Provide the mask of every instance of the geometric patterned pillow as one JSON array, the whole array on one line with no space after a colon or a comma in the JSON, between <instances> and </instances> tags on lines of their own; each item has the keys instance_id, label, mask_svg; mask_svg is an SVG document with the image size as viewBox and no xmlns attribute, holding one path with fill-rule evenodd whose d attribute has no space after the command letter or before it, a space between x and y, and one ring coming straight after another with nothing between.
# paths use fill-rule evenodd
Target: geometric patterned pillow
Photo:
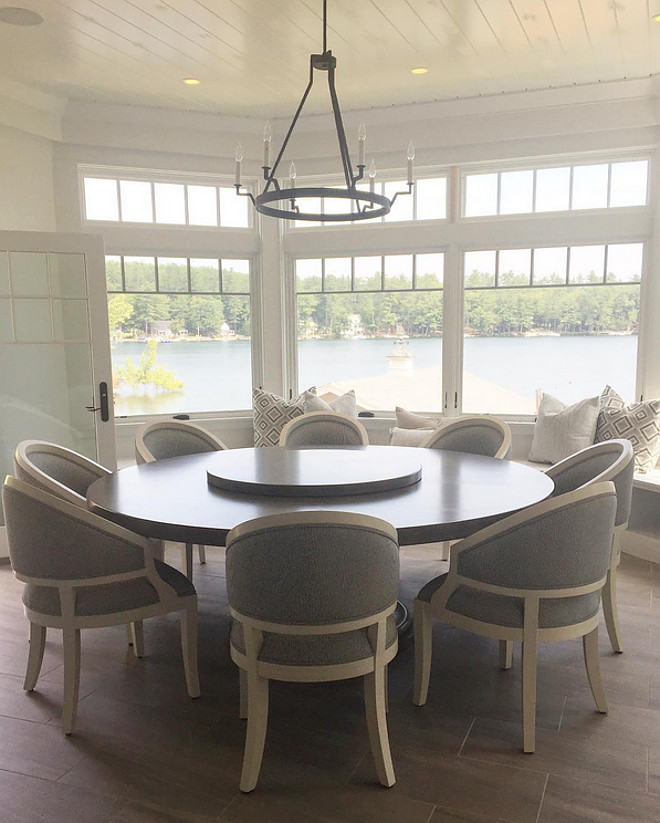
<instances>
[{"instance_id":1,"label":"geometric patterned pillow","mask_svg":"<svg viewBox=\"0 0 660 823\"><path fill-rule=\"evenodd\" d=\"M621 410L625 409L628 404L626 402L611 386L606 385L599 398L599 404L601 409L608 409Z\"/></svg>"},{"instance_id":2,"label":"geometric patterned pillow","mask_svg":"<svg viewBox=\"0 0 660 823\"><path fill-rule=\"evenodd\" d=\"M252 391L254 423L254 447L278 446L282 429L291 420L304 413L304 393L293 399L289 400L277 395L255 387ZM315 387L309 390L315 392Z\"/></svg>"},{"instance_id":3,"label":"geometric patterned pillow","mask_svg":"<svg viewBox=\"0 0 660 823\"><path fill-rule=\"evenodd\" d=\"M601 406L599 412L595 442L599 442L620 438L627 439L632 443L635 460L635 470L642 473L654 469L660 455L660 400L644 401L630 406L608 385L601 395Z\"/></svg>"}]
</instances>

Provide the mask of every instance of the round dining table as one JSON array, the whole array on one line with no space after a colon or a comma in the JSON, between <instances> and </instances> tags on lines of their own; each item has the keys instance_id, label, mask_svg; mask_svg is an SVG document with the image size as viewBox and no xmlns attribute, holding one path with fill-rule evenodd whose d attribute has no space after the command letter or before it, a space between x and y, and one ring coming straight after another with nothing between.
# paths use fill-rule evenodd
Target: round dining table
<instances>
[{"instance_id":1,"label":"round dining table","mask_svg":"<svg viewBox=\"0 0 660 823\"><path fill-rule=\"evenodd\" d=\"M87 491L89 509L144 536L185 543L224 546L229 530L245 521L268 515L307 510L328 510L354 512L382 518L396 527L400 545L440 542L465 537L505 516L547 498L553 492L554 482L542 472L508 460L433 449L383 446L315 448L243 448L168 459L124 469L94 482ZM395 614L400 636L407 636L411 630L411 615L400 601Z\"/></svg>"},{"instance_id":2,"label":"round dining table","mask_svg":"<svg viewBox=\"0 0 660 823\"><path fill-rule=\"evenodd\" d=\"M307 510L326 510L356 512L381 518L395 525L401 545L446 541L464 537L506 516L547 498L553 492L554 482L541 471L507 460L433 449L381 446L342 448L245 448L167 459L123 469L92 484L87 491L89 509L144 536L182 542L224 546L228 532L239 524L261 516Z\"/></svg>"}]
</instances>

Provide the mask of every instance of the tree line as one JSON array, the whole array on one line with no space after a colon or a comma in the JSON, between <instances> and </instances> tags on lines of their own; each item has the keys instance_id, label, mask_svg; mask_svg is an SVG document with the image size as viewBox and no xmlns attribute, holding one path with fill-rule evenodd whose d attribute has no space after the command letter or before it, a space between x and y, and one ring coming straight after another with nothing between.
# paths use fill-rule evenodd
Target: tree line
<instances>
[{"instance_id":1,"label":"tree line","mask_svg":"<svg viewBox=\"0 0 660 823\"><path fill-rule=\"evenodd\" d=\"M188 294L188 275L187 266L175 263L158 263L158 286L161 291L170 290L168 294L156 293L155 266L150 262L125 261L125 283L126 293L122 292L121 268L118 260L107 260L106 273L109 293L108 304L110 332L116 336L137 337L149 334L151 324L158 321L167 321L173 334L185 332L192 336L219 336L225 323L236 336L245 337L250 335L249 275L229 268L222 270L222 294ZM191 270L191 284L193 292L219 292L220 284L218 269L210 266L194 266Z\"/></svg>"},{"instance_id":2,"label":"tree line","mask_svg":"<svg viewBox=\"0 0 660 823\"><path fill-rule=\"evenodd\" d=\"M550 277L546 288L516 287L528 282L524 276L506 272L500 279L501 288L483 288L494 284L492 275L474 272L466 280L464 299L464 322L466 333L478 336L505 336L539 332L566 334L595 334L607 332L632 333L637 330L640 299L639 284L604 284L592 274L584 277L585 285L566 286L560 276ZM427 337L441 334L443 326L443 291L401 291L410 288L405 278L389 284L390 291L370 293L331 293L332 283L326 276L325 293L312 293L317 277L298 282L298 332L301 337L337 337L358 331L368 336L404 334L413 337Z\"/></svg>"}]
</instances>

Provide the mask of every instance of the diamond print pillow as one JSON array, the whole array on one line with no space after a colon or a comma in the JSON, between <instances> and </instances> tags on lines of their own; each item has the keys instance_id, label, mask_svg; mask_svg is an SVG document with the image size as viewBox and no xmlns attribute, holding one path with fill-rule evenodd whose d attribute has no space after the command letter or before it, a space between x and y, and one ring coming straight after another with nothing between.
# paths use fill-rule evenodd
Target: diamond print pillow
<instances>
[{"instance_id":1,"label":"diamond print pillow","mask_svg":"<svg viewBox=\"0 0 660 823\"><path fill-rule=\"evenodd\" d=\"M290 400L255 387L252 393L253 402L254 442L255 447L278 446L281 432L285 425L291 420L304 413L304 393ZM308 391L315 393L315 387Z\"/></svg>"},{"instance_id":2,"label":"diamond print pillow","mask_svg":"<svg viewBox=\"0 0 660 823\"><path fill-rule=\"evenodd\" d=\"M645 401L632 405L628 404L608 385L600 396L600 405L595 442L599 442L619 438L631 440L635 457L635 471L644 472L654 469L660 455L660 400Z\"/></svg>"}]
</instances>

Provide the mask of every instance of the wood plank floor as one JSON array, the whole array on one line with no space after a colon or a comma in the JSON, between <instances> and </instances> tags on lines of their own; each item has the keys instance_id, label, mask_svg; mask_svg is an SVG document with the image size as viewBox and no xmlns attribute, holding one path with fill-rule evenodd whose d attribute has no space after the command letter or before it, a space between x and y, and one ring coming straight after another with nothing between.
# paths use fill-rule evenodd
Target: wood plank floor
<instances>
[{"instance_id":1,"label":"wood plank floor","mask_svg":"<svg viewBox=\"0 0 660 823\"><path fill-rule=\"evenodd\" d=\"M545 645L540 656L536 755L520 753L520 675L518 655L510 672L499 671L497 643L437 625L434 634L434 663L428 705L421 709L411 706L412 647L403 648L390 668L390 736L398 784L388 791L377 784L368 745L360 681L312 685L272 684L269 732L260 782L254 794L240 795L238 785L245 729L238 717L238 674L227 653L229 624L222 550L208 548L208 564L193 567L200 600L200 669L202 698L191 702L185 690L176 617L155 618L145 625L147 656L138 662L126 646L124 628L84 631L78 733L66 739L59 729L62 672L60 633L50 631L42 674L35 693L23 694L22 685L27 653L27 626L20 604L20 586L6 565L0 568L0 822L7 823L210 823L579 823L658 823L660 810L660 567L624 555L620 571L619 598L626 653L612 655L604 630L601 634L601 661L611 713L598 716L587 685L579 641ZM428 548L402 549L402 599L409 603L424 582L447 569ZM179 551L171 546L167 559L179 566Z\"/></svg>"}]
</instances>

